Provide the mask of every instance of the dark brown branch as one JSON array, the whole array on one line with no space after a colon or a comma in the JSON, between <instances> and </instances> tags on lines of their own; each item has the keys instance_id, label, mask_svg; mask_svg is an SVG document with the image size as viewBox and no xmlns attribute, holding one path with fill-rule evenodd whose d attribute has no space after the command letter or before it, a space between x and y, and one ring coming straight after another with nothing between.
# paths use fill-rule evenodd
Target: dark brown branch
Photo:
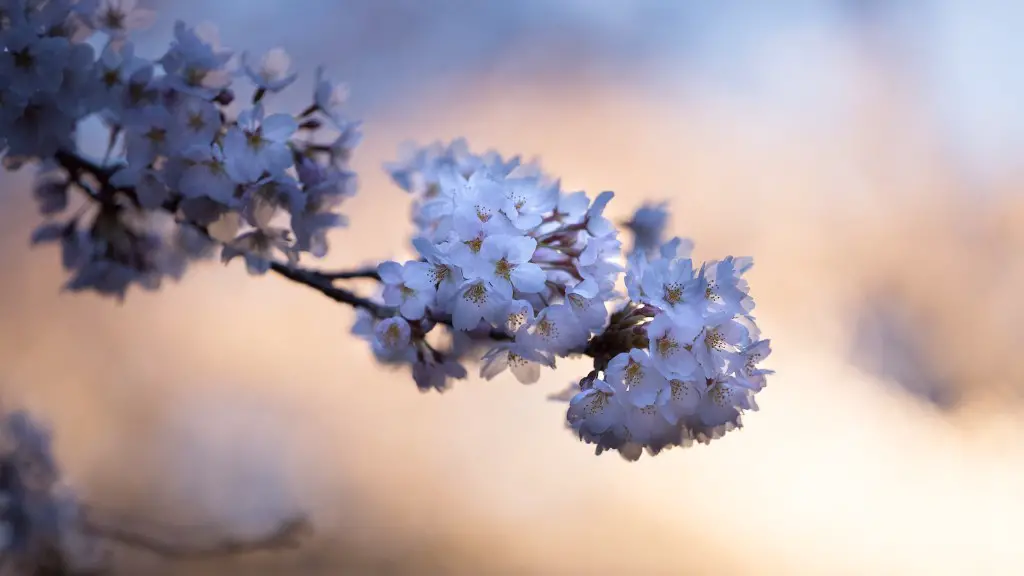
<instances>
[{"instance_id":1,"label":"dark brown branch","mask_svg":"<svg viewBox=\"0 0 1024 576\"><path fill-rule=\"evenodd\" d=\"M271 270L283 277L316 290L334 301L347 304L356 308L361 308L365 309L378 318L382 318L394 315L394 311L369 299L357 295L351 291L333 286L330 282L330 277L318 272L306 270L290 266L277 262L271 262Z\"/></svg>"},{"instance_id":2,"label":"dark brown branch","mask_svg":"<svg viewBox=\"0 0 1024 576\"><path fill-rule=\"evenodd\" d=\"M108 184L109 177L117 170L109 167L104 167L75 153L61 150L56 153L55 158L60 165L68 171L77 174L88 173L104 184Z\"/></svg>"},{"instance_id":3,"label":"dark brown branch","mask_svg":"<svg viewBox=\"0 0 1024 576\"><path fill-rule=\"evenodd\" d=\"M378 318L387 318L397 314L397 310L377 303L371 300L359 296L348 290L336 287L331 284L328 276L316 271L306 270L271 261L271 270L288 279L313 289L335 301L366 310ZM497 341L504 341L511 340L511 335L501 330L495 328L479 335ZM436 323L451 326L453 321L448 317L431 316L429 320Z\"/></svg>"},{"instance_id":4,"label":"dark brown branch","mask_svg":"<svg viewBox=\"0 0 1024 576\"><path fill-rule=\"evenodd\" d=\"M325 296L337 302L368 311L376 318L387 318L397 314L396 310L360 296L351 291L333 285L334 280L363 278L381 280L376 270L370 268L336 272L324 272L303 269L278 262L271 262L270 269L280 276L318 291ZM89 195L96 202L106 204L114 202L113 192L125 194L133 203L139 204L133 190L124 188L116 189L110 184L110 178L117 169L98 165L74 152L59 151L54 158L76 181L84 174L90 174L102 187L102 193ZM510 340L511 336L501 329L492 329L478 336L500 341ZM452 326L452 318L434 316L429 321ZM175 211L170 207L164 206L168 211Z\"/></svg>"},{"instance_id":5,"label":"dark brown branch","mask_svg":"<svg viewBox=\"0 0 1024 576\"><path fill-rule=\"evenodd\" d=\"M208 544L191 546L169 542L153 536L111 526L104 526L88 519L84 523L85 531L94 536L130 547L143 550L168 559L196 559L239 555L248 553L296 548L301 544L301 540L312 530L305 519L298 518L284 522L271 533L261 537L250 539L229 538L219 539Z\"/></svg>"},{"instance_id":6,"label":"dark brown branch","mask_svg":"<svg viewBox=\"0 0 1024 576\"><path fill-rule=\"evenodd\" d=\"M366 268L332 272L328 271L322 271L316 272L322 277L328 280L366 279L380 281L380 276L375 267L373 268Z\"/></svg>"}]
</instances>

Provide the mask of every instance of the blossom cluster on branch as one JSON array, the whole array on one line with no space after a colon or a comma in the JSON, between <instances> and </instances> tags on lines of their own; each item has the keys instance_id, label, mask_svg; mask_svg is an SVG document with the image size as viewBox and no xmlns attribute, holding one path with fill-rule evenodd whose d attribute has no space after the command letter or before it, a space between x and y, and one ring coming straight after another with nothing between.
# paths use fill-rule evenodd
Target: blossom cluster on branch
<instances>
[{"instance_id":1,"label":"blossom cluster on branch","mask_svg":"<svg viewBox=\"0 0 1024 576\"><path fill-rule=\"evenodd\" d=\"M464 140L405 149L401 159L385 167L395 183L412 196L415 260L383 263L371 270L329 272L301 267L300 257L322 258L328 251L328 233L346 223L338 208L357 188L349 160L361 137L360 124L341 112L347 92L318 69L309 105L294 113L271 111L270 100L295 82L287 53L276 48L257 61L221 48L212 29L177 23L169 49L151 60L136 53L128 33L152 19L131 0L0 0L0 139L6 167L37 166L35 197L46 222L33 233L34 242L59 242L72 291L90 290L122 299L131 285L157 289L165 278L179 279L192 262L218 254L226 262L241 257L252 274L272 272L358 309L354 334L367 340L381 363L408 366L421 390L443 390L467 374L466 364L479 361L485 379L509 370L520 382L533 383L560 358L583 355L593 359L593 370L578 380L567 411L567 425L598 451L615 450L630 459L671 446L708 441L737 426L770 372L757 366L771 351L754 322L745 274L752 260L732 257L696 265L690 257L690 242L662 239L668 216L666 204L643 205L624 226L633 234L633 246L624 252L618 227L604 214L614 194L567 191L536 164L494 153L474 154ZM77 145L79 124L89 117L99 118L108 129L107 145L96 154L85 154ZM380 292L368 298L338 284L360 278L378 281Z\"/></svg>"},{"instance_id":2,"label":"blossom cluster on branch","mask_svg":"<svg viewBox=\"0 0 1024 576\"><path fill-rule=\"evenodd\" d=\"M412 372L421 388L442 388L446 379L466 374L458 359L474 348L464 344L439 352L427 339L439 325L448 332L443 340L459 342L474 334L487 334L491 340L482 358L481 374L488 379L508 369L523 383L536 382L543 366L553 368L557 358L585 354L594 360L594 370L575 384L566 422L585 441L596 444L598 453L613 448L629 459L693 441L707 442L740 425L741 412L756 409L754 395L764 387L768 371L757 366L771 352L751 314L754 304L742 275L752 266L752 259L731 257L694 266L690 242L677 238L661 243L667 216L665 204L642 206L625 225L633 234L633 244L625 263L625 295L617 290L623 251L616 226L603 215L613 193L604 191L591 201L584 192L566 192L537 166L494 154L473 155L463 141L408 150L405 160L386 166L396 184L415 196L413 218L417 231L413 243L421 258L403 263L385 262L378 267L384 302L398 313L375 321L367 314L357 332L371 340L377 357L385 362L413 364Z\"/></svg>"}]
</instances>

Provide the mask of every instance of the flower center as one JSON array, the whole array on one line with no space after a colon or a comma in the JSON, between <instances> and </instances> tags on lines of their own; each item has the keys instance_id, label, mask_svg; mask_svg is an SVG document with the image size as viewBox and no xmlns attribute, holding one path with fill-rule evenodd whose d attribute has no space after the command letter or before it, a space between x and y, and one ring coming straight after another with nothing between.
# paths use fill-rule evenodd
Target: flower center
<instances>
[{"instance_id":1,"label":"flower center","mask_svg":"<svg viewBox=\"0 0 1024 576\"><path fill-rule=\"evenodd\" d=\"M591 395L586 411L589 416L592 416L602 412L608 405L611 394L601 391L597 391L595 394Z\"/></svg>"},{"instance_id":2,"label":"flower center","mask_svg":"<svg viewBox=\"0 0 1024 576\"><path fill-rule=\"evenodd\" d=\"M195 132L201 131L206 125L201 112L191 112L188 119L187 124L190 129Z\"/></svg>"},{"instance_id":3,"label":"flower center","mask_svg":"<svg viewBox=\"0 0 1024 576\"><path fill-rule=\"evenodd\" d=\"M185 84L191 87L201 87L207 73L206 69L190 66L185 71L184 78Z\"/></svg>"},{"instance_id":4,"label":"flower center","mask_svg":"<svg viewBox=\"0 0 1024 576\"><path fill-rule=\"evenodd\" d=\"M507 259L503 257L495 263L495 274L500 277L510 281L510 274L516 267L507 261Z\"/></svg>"},{"instance_id":5,"label":"flower center","mask_svg":"<svg viewBox=\"0 0 1024 576\"><path fill-rule=\"evenodd\" d=\"M120 30L124 27L126 16L123 12L115 9L111 9L106 12L103 20L105 27L114 30Z\"/></svg>"},{"instance_id":6,"label":"flower center","mask_svg":"<svg viewBox=\"0 0 1024 576\"><path fill-rule=\"evenodd\" d=\"M756 369L756 365L763 356L759 353L752 353L747 359L745 366L745 371L750 372Z\"/></svg>"},{"instance_id":7,"label":"flower center","mask_svg":"<svg viewBox=\"0 0 1024 576\"><path fill-rule=\"evenodd\" d=\"M148 140L155 144L163 143L166 139L167 132L164 128L152 127L145 135Z\"/></svg>"},{"instance_id":8,"label":"flower center","mask_svg":"<svg viewBox=\"0 0 1024 576\"><path fill-rule=\"evenodd\" d=\"M721 335L719 334L717 329L711 329L706 331L704 341L708 349L720 349L724 348L725 342Z\"/></svg>"},{"instance_id":9,"label":"flower center","mask_svg":"<svg viewBox=\"0 0 1024 576\"><path fill-rule=\"evenodd\" d=\"M526 322L527 315L524 309L523 311L515 312L508 315L507 320L508 327L514 332L518 331Z\"/></svg>"},{"instance_id":10,"label":"flower center","mask_svg":"<svg viewBox=\"0 0 1024 576\"><path fill-rule=\"evenodd\" d=\"M481 305L487 301L487 295L485 286L481 283L477 283L466 290L464 297L467 301L477 305Z\"/></svg>"},{"instance_id":11,"label":"flower center","mask_svg":"<svg viewBox=\"0 0 1024 576\"><path fill-rule=\"evenodd\" d=\"M686 383L676 379L670 380L671 394L672 400L677 401L682 401L687 391Z\"/></svg>"},{"instance_id":12,"label":"flower center","mask_svg":"<svg viewBox=\"0 0 1024 576\"><path fill-rule=\"evenodd\" d=\"M25 70L31 69L35 63L35 57L26 49L12 53L15 67Z\"/></svg>"},{"instance_id":13,"label":"flower center","mask_svg":"<svg viewBox=\"0 0 1024 576\"><path fill-rule=\"evenodd\" d=\"M484 223L488 222L492 217L491 211L479 205L474 208L476 208L476 213L480 221Z\"/></svg>"},{"instance_id":14,"label":"flower center","mask_svg":"<svg viewBox=\"0 0 1024 576\"><path fill-rule=\"evenodd\" d=\"M547 339L550 339L558 335L558 331L557 326L551 321L546 318L542 318L537 324L536 333Z\"/></svg>"},{"instance_id":15,"label":"flower center","mask_svg":"<svg viewBox=\"0 0 1024 576\"><path fill-rule=\"evenodd\" d=\"M643 369L641 365L630 359L625 371L624 379L627 385L631 387L638 386L643 376Z\"/></svg>"},{"instance_id":16,"label":"flower center","mask_svg":"<svg viewBox=\"0 0 1024 576\"><path fill-rule=\"evenodd\" d=\"M224 163L220 160L216 158L212 158L204 161L202 165L206 166L210 173L214 175L220 175L225 174L225 168Z\"/></svg>"},{"instance_id":17,"label":"flower center","mask_svg":"<svg viewBox=\"0 0 1024 576\"><path fill-rule=\"evenodd\" d=\"M258 128L250 132L248 131L245 132L248 146L255 151L258 151L262 149L266 142L262 136L262 130Z\"/></svg>"},{"instance_id":18,"label":"flower center","mask_svg":"<svg viewBox=\"0 0 1024 576\"><path fill-rule=\"evenodd\" d=\"M667 357L676 351L679 347L679 343L667 334L666 334L656 339L656 348L660 356Z\"/></svg>"},{"instance_id":19,"label":"flower center","mask_svg":"<svg viewBox=\"0 0 1024 576\"><path fill-rule=\"evenodd\" d=\"M711 400L718 405L724 407L728 407L728 394L725 388L721 384L716 382L714 386L710 390L708 394Z\"/></svg>"},{"instance_id":20,"label":"flower center","mask_svg":"<svg viewBox=\"0 0 1024 576\"><path fill-rule=\"evenodd\" d=\"M429 275L432 281L435 285L439 284L447 278L448 278L451 272L448 266L443 264L435 264L435 266L430 270Z\"/></svg>"},{"instance_id":21,"label":"flower center","mask_svg":"<svg viewBox=\"0 0 1024 576\"><path fill-rule=\"evenodd\" d=\"M705 290L705 299L714 301L719 302L720 298L717 292L717 285L714 283L709 283Z\"/></svg>"},{"instance_id":22,"label":"flower center","mask_svg":"<svg viewBox=\"0 0 1024 576\"><path fill-rule=\"evenodd\" d=\"M683 288L678 284L669 284L664 286L664 297L665 301L672 305L675 305L683 301Z\"/></svg>"},{"instance_id":23,"label":"flower center","mask_svg":"<svg viewBox=\"0 0 1024 576\"><path fill-rule=\"evenodd\" d=\"M468 241L464 241L464 244L468 246L473 253L479 253L482 247L483 239L482 237L478 237Z\"/></svg>"},{"instance_id":24,"label":"flower center","mask_svg":"<svg viewBox=\"0 0 1024 576\"><path fill-rule=\"evenodd\" d=\"M116 69L108 69L103 72L102 81L108 89L113 87L120 83L120 72Z\"/></svg>"},{"instance_id":25,"label":"flower center","mask_svg":"<svg viewBox=\"0 0 1024 576\"><path fill-rule=\"evenodd\" d=\"M387 328L384 333L384 343L389 348L395 348L398 344L401 338L401 331L398 324L394 323Z\"/></svg>"},{"instance_id":26,"label":"flower center","mask_svg":"<svg viewBox=\"0 0 1024 576\"><path fill-rule=\"evenodd\" d=\"M147 90L147 83L135 82L134 83L130 83L128 91L128 97L130 104L137 105L147 100L150 98L150 94Z\"/></svg>"}]
</instances>

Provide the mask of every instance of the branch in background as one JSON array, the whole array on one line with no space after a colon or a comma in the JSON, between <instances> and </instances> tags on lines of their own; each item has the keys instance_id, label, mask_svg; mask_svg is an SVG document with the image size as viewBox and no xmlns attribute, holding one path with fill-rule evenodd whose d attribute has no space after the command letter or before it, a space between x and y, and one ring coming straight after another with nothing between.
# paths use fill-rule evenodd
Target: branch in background
<instances>
[{"instance_id":1,"label":"branch in background","mask_svg":"<svg viewBox=\"0 0 1024 576\"><path fill-rule=\"evenodd\" d=\"M301 540L310 534L311 527L305 518L295 518L284 522L272 532L264 536L250 539L228 538L217 540L205 545L187 545L169 542L153 536L111 526L104 526L86 519L83 528L88 534L133 548L143 550L164 558L181 560L231 556L264 551L270 551L296 548L301 544Z\"/></svg>"}]
</instances>

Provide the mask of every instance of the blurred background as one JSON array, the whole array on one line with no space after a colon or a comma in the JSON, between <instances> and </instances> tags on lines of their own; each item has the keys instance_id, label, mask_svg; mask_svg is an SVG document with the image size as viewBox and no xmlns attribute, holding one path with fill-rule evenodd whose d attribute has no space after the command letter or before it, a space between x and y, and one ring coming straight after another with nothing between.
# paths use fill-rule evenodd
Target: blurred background
<instances>
[{"instance_id":1,"label":"blurred background","mask_svg":"<svg viewBox=\"0 0 1024 576\"><path fill-rule=\"evenodd\" d=\"M610 211L623 220L644 200L669 200L673 233L695 239L698 258L751 254L756 264L750 278L760 324L776 350L766 365L778 371L741 429L711 444L627 463L610 454L599 458L562 428L564 406L544 399L587 371L584 361L566 362L530 388L505 375L489 383L473 377L442 395L419 395L409 376L376 367L366 346L348 335L353 313L277 277L248 278L241 266L203 265L158 294L132 293L125 304L61 293L57 250L28 248L28 233L37 222L26 173L0 175L6 193L0 201L0 381L8 403L31 408L55 428L57 454L84 498L123 523L176 534L258 534L297 510L310 513L319 536L304 550L228 561L169 565L128 549L116 551L120 574L1020 574L1024 553L1017 527L1024 512L1021 325L1024 320L1024 195L1024 74L1022 70L1024 4L1001 0L845 0L701 3L636 0L428 0L143 0L160 18L137 42L143 55L162 54L175 19L216 22L225 46L258 54L277 45L289 49L304 77L271 105L301 109L318 62L351 85L351 114L365 120L366 140L355 156L362 189L346 208L353 225L334 236L329 268L406 255L408 200L380 170L402 142L467 137L474 149L535 157L569 189L616 190Z\"/></svg>"}]
</instances>

